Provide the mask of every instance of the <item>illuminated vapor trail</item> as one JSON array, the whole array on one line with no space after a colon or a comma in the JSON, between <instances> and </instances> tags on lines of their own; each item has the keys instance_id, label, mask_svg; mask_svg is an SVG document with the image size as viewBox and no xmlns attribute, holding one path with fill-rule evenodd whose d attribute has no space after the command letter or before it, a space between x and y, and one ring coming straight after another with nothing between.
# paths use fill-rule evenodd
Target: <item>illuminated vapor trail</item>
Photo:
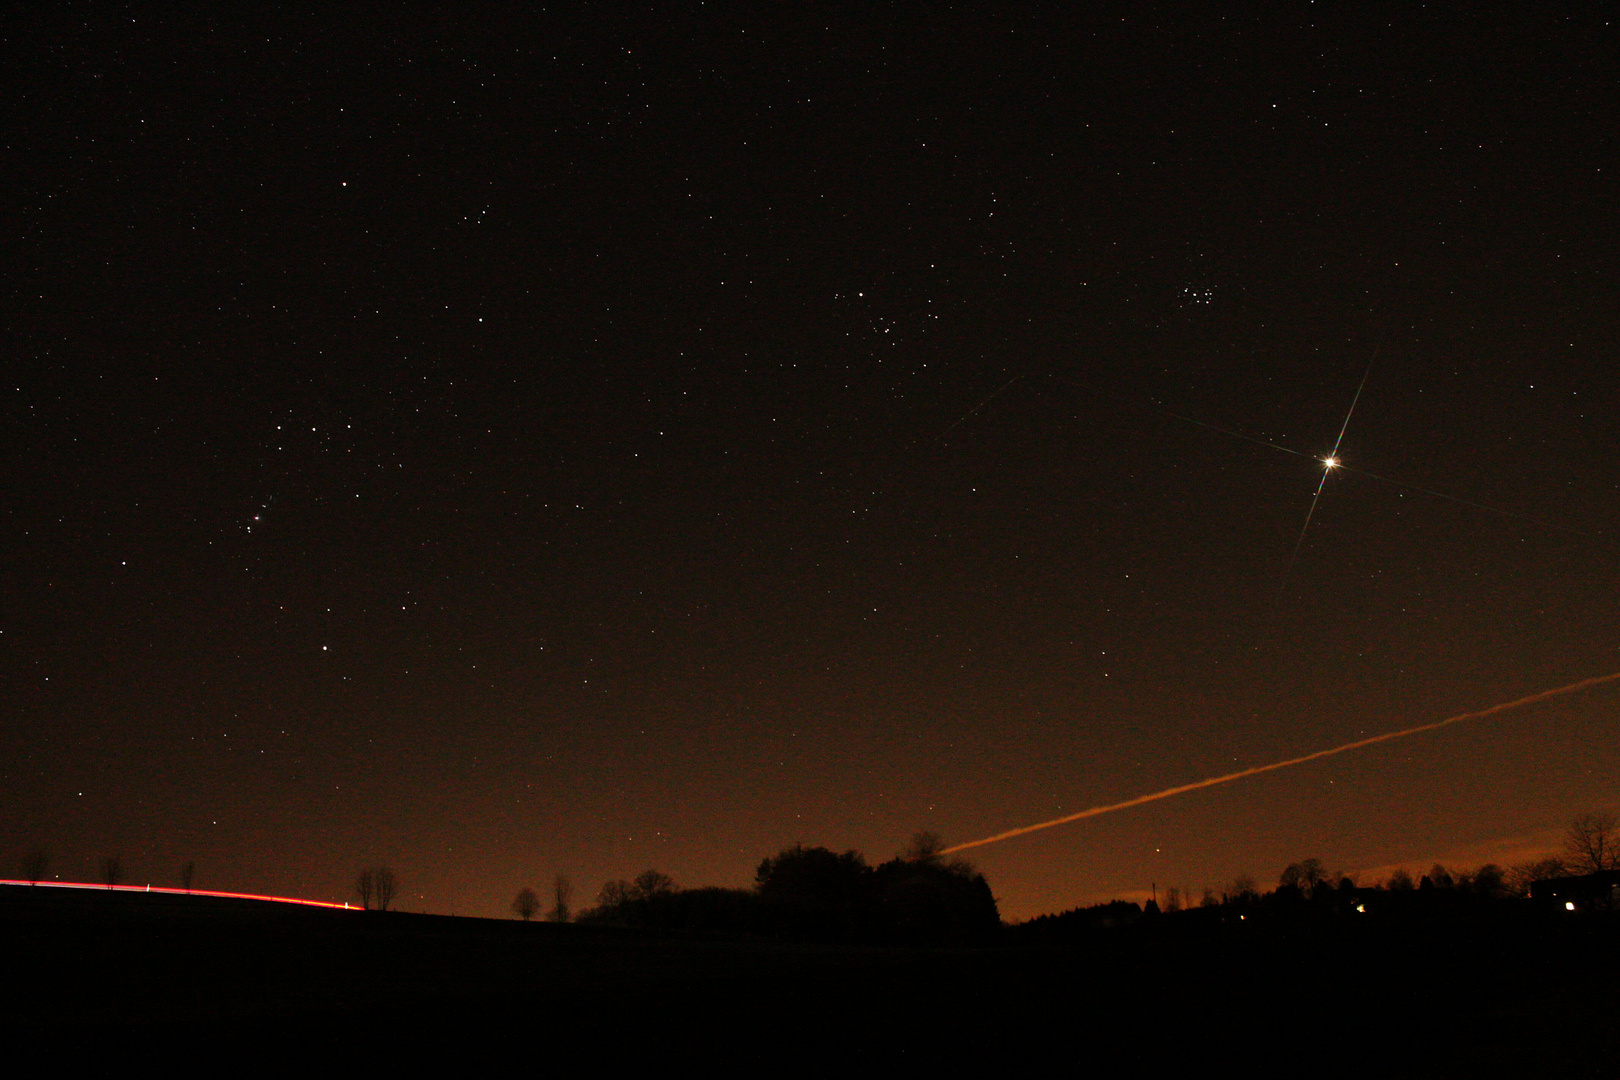
<instances>
[{"instance_id":1,"label":"illuminated vapor trail","mask_svg":"<svg viewBox=\"0 0 1620 1080\"><path fill-rule=\"evenodd\" d=\"M1248 777L1301 764L1368 746L1438 729L1467 720L1479 718L1619 680L1620 671L1607 675L1590 678L1557 688L1546 690L1480 710L1463 713L1439 721L1379 735L1282 761L1254 767L1106 805L1091 808L1055 819L1006 831L986 838L945 848L943 854L963 851L1068 823L1105 814L1201 789L1225 784Z\"/></svg>"}]
</instances>

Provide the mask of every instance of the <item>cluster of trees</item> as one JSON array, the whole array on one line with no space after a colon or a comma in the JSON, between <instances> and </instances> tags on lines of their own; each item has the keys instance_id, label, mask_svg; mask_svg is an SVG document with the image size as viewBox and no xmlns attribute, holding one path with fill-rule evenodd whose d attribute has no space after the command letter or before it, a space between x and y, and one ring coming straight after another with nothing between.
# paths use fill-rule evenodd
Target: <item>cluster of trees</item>
<instances>
[{"instance_id":1,"label":"cluster of trees","mask_svg":"<svg viewBox=\"0 0 1620 1080\"><path fill-rule=\"evenodd\" d=\"M569 878L559 874L553 879L551 890L553 905L546 917L550 922L567 923L572 919L571 902L574 889ZM531 921L540 913L541 901L539 894L531 887L524 887L517 894L512 904L513 914L524 921Z\"/></svg>"},{"instance_id":2,"label":"cluster of trees","mask_svg":"<svg viewBox=\"0 0 1620 1080\"><path fill-rule=\"evenodd\" d=\"M1505 868L1491 862L1472 869L1448 868L1438 863L1416 877L1404 868L1396 869L1386 880L1359 888L1400 893L1436 890L1500 899L1528 897L1534 881L1620 870L1620 820L1613 813L1593 812L1578 815L1566 830L1563 850ZM1277 891L1287 895L1310 897L1359 887L1349 876L1328 873L1320 859L1310 858L1288 865L1279 877ZM1251 878L1239 878L1217 896L1214 890L1204 889L1201 906L1255 899L1262 895ZM1178 890L1171 889L1167 897L1166 911L1179 907Z\"/></svg>"},{"instance_id":3,"label":"cluster of trees","mask_svg":"<svg viewBox=\"0 0 1620 1080\"><path fill-rule=\"evenodd\" d=\"M1620 870L1620 821L1615 814L1606 812L1589 812L1576 817L1566 831L1562 852L1514 868L1515 875L1535 874L1531 881L1550 877L1580 875Z\"/></svg>"},{"instance_id":4,"label":"cluster of trees","mask_svg":"<svg viewBox=\"0 0 1620 1080\"><path fill-rule=\"evenodd\" d=\"M1450 870L1437 863L1416 881L1403 869L1395 871L1382 887L1391 891L1457 890L1495 898L1517 898L1529 896L1531 884L1536 881L1620 870L1620 822L1613 813L1591 812L1578 815L1566 830L1562 851L1517 864L1507 869L1488 863L1474 870Z\"/></svg>"},{"instance_id":5,"label":"cluster of trees","mask_svg":"<svg viewBox=\"0 0 1620 1080\"><path fill-rule=\"evenodd\" d=\"M368 910L387 911L397 892L398 880L394 872L386 866L361 870L357 876L355 887L363 909Z\"/></svg>"},{"instance_id":6,"label":"cluster of trees","mask_svg":"<svg viewBox=\"0 0 1620 1080\"><path fill-rule=\"evenodd\" d=\"M1283 899L1316 899L1355 891L1382 890L1400 892L1441 889L1495 898L1527 896L1530 882L1546 877L1549 865L1555 875L1562 864L1557 860L1537 862L1507 870L1491 862L1474 869L1450 869L1438 864L1415 880L1405 868L1395 870L1386 881L1362 887L1347 874L1329 872L1321 859L1312 857L1291 863L1280 873L1275 891L1263 892L1252 877L1239 877L1218 891L1206 887L1195 905L1189 893L1175 888L1168 889L1162 912L1248 903L1268 897Z\"/></svg>"},{"instance_id":7,"label":"cluster of trees","mask_svg":"<svg viewBox=\"0 0 1620 1080\"><path fill-rule=\"evenodd\" d=\"M1162 910L1156 898L1143 904L1118 901L1041 916L1020 925L1020 934L1072 933L1131 925L1160 915L1199 908L1204 915L1188 917L1193 923L1208 915L1222 921L1272 914L1362 910L1382 904L1397 912L1410 902L1426 907L1418 898L1426 895L1448 906L1528 898L1532 883L1548 879L1620 871L1620 821L1611 813L1587 813L1576 817L1567 830L1562 851L1506 868L1490 862L1473 869L1448 868L1438 863L1415 878L1410 870L1397 869L1384 881L1361 886L1350 875L1330 873L1321 859L1309 858L1285 866L1273 891L1262 891L1252 878L1240 877L1218 891L1207 887L1195 904L1189 890L1167 889Z\"/></svg>"},{"instance_id":8,"label":"cluster of trees","mask_svg":"<svg viewBox=\"0 0 1620 1080\"><path fill-rule=\"evenodd\" d=\"M903 854L872 867L859 852L793 845L760 862L752 889L705 888L680 890L669 876L651 869L631 881L610 881L598 896L597 906L580 914L580 922L755 934L810 940L941 942L971 941L993 935L1001 924L995 901L986 879L965 861L944 859L937 835L920 833Z\"/></svg>"}]
</instances>

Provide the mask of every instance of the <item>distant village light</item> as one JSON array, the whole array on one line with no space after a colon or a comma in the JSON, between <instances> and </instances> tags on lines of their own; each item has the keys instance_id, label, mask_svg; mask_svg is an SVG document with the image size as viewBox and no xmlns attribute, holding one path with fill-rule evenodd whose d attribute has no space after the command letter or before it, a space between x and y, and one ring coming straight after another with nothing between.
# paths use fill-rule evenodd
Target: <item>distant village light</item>
<instances>
[{"instance_id":1,"label":"distant village light","mask_svg":"<svg viewBox=\"0 0 1620 1080\"><path fill-rule=\"evenodd\" d=\"M1576 904L1572 901L1566 901L1564 906L1566 911L1570 911L1573 912L1576 908Z\"/></svg>"}]
</instances>

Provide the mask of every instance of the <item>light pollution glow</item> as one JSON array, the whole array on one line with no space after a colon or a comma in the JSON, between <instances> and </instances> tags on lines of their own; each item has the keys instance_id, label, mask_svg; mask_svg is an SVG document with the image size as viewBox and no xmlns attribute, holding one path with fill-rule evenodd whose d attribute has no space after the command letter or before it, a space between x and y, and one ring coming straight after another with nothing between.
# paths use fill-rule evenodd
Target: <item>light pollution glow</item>
<instances>
[{"instance_id":1,"label":"light pollution glow","mask_svg":"<svg viewBox=\"0 0 1620 1080\"><path fill-rule=\"evenodd\" d=\"M1252 776L1305 763L1369 746L1443 728L1463 721L1484 717L1556 697L1574 693L1620 679L1620 671L1606 675L1595 677L1429 723L1367 738L1293 758L1222 775L1109 804L1090 808L1073 814L1010 830L985 838L944 848L944 855L975 848L1061 825L1168 798L1192 791L1221 785Z\"/></svg>"}]
</instances>

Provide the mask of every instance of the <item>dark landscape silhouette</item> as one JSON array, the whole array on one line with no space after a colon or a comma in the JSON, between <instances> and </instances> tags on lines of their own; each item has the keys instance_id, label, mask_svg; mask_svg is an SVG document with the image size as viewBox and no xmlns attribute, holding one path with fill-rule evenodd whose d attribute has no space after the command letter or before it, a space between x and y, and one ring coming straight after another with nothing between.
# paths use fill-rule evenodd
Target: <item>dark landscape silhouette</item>
<instances>
[{"instance_id":1,"label":"dark landscape silhouette","mask_svg":"<svg viewBox=\"0 0 1620 1080\"><path fill-rule=\"evenodd\" d=\"M1312 1071L1349 1074L1358 1055L1400 1053L1403 1071L1494 1074L1516 1066L1578 1070L1617 1060L1606 986L1620 953L1620 853L1614 816L1588 813L1570 825L1563 851L1520 866L1395 872L1384 882L1359 884L1311 857L1286 866L1268 890L1243 877L1192 901L1178 888L1142 903L1120 899L1003 925L986 879L924 832L897 856L873 867L859 852L793 844L760 861L753 887L682 887L657 869L604 885L596 905L568 919L569 880L558 876L545 922L538 891L521 890L509 921L390 911L401 878L386 867L360 871L348 912L115 883L109 868L99 889L28 885L50 862L39 850L22 858L25 875L0 892L10 962L28 975L25 993L13 979L5 1021L15 1041L121 1051L184 1044L215 1052L257 1041L288 1060L419 1061L437 1053L495 1062L521 1039L543 1038L550 1062L589 1065L607 1042L628 1038L720 1065L769 1066L792 1048L794 1067L992 1066L1012 1060L1047 1060L1077 1067L1127 1061L1145 1045L1167 1066L1241 1053L1261 1039L1279 1053L1305 1052L1330 1037L1342 1055Z\"/></svg>"}]
</instances>

